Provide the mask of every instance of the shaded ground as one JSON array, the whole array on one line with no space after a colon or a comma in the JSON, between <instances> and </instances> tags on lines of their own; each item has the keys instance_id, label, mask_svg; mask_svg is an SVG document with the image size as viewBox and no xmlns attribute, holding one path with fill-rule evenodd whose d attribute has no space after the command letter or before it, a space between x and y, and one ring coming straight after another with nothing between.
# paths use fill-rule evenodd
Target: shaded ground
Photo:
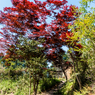
<instances>
[{"instance_id":1,"label":"shaded ground","mask_svg":"<svg viewBox=\"0 0 95 95\"><path fill-rule=\"evenodd\" d=\"M60 94L55 94L56 92L62 88L65 82L64 81L60 81L62 82L58 85L57 85L49 91L39 94L36 95L58 95Z\"/></svg>"},{"instance_id":2,"label":"shaded ground","mask_svg":"<svg viewBox=\"0 0 95 95\"><path fill-rule=\"evenodd\" d=\"M57 86L56 86L49 91L44 93L38 94L36 95L63 95L61 94L55 94L56 92L62 88L65 82L63 81ZM78 93L73 95L77 95L77 94L80 95L95 95L95 81L93 81L89 86L85 87L86 89L85 91L85 89L83 90L87 93L83 94L84 93L78 94Z\"/></svg>"}]
</instances>

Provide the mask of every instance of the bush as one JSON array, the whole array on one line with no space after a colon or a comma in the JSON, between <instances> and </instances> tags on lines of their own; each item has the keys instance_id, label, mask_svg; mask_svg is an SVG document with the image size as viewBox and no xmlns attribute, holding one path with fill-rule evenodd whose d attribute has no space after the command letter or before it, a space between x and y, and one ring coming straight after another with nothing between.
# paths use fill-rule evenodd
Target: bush
<instances>
[{"instance_id":1,"label":"bush","mask_svg":"<svg viewBox=\"0 0 95 95\"><path fill-rule=\"evenodd\" d=\"M40 81L40 88L42 92L45 91L49 90L56 85L60 83L60 80L52 78L46 78Z\"/></svg>"}]
</instances>

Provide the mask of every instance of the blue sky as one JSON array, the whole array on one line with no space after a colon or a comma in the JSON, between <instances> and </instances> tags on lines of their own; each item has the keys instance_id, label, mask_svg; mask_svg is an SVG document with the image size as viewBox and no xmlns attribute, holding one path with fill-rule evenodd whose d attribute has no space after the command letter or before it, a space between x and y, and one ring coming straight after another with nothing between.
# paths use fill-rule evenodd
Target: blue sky
<instances>
[{"instance_id":1,"label":"blue sky","mask_svg":"<svg viewBox=\"0 0 95 95\"><path fill-rule=\"evenodd\" d=\"M11 1L12 0L1 0L0 3L0 10L4 10L2 9L7 6L8 7L12 6ZM73 5L80 6L79 1L81 0L67 0L69 5L72 4ZM38 0L41 1L46 1L44 0ZM32 0L31 0L29 1L34 1Z\"/></svg>"}]
</instances>

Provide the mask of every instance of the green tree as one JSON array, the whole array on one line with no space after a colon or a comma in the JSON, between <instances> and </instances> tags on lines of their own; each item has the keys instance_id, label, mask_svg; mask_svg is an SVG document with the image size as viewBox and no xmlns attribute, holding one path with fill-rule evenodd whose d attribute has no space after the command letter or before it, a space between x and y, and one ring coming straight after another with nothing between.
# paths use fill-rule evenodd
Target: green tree
<instances>
[{"instance_id":1,"label":"green tree","mask_svg":"<svg viewBox=\"0 0 95 95\"><path fill-rule=\"evenodd\" d=\"M13 54L11 56L14 60L14 55L15 53L15 58L19 59L20 60L25 60L27 70L29 73L30 86L29 87L29 95L31 95L31 78L33 78L33 81L34 95L38 94L37 93L37 91L40 78L44 77L44 74L46 70L47 62L45 61L47 61L46 57L43 52L44 48L41 46L41 42L43 41L39 42L34 40L30 40L26 38L21 37L18 41L18 43L14 46L13 45L11 48L10 47L8 51L11 52L8 54L10 55L12 51ZM13 47L14 47L16 48L12 48Z\"/></svg>"},{"instance_id":2,"label":"green tree","mask_svg":"<svg viewBox=\"0 0 95 95\"><path fill-rule=\"evenodd\" d=\"M82 67L82 71L85 71L89 65L90 70L89 68L89 70L93 71L95 69L95 63L94 65L95 61L95 56L94 58L95 54L95 8L91 7L90 4L93 3L94 0L81 0L81 6L79 10L82 14L81 15L80 17L75 20L77 21L74 21L74 25L72 26L71 27L73 34L74 32L74 37L73 35L72 40L79 40L77 39L81 40L78 42L84 47L80 50L77 51L80 51L82 53L81 60L82 63L80 64L79 62L79 67ZM93 70L92 69L93 67Z\"/></svg>"}]
</instances>

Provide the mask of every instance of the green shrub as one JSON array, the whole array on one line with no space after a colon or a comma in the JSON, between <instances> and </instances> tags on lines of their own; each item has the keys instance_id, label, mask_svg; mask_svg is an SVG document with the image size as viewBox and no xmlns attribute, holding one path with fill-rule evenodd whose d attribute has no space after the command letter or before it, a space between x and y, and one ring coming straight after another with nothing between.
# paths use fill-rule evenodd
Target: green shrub
<instances>
[{"instance_id":1,"label":"green shrub","mask_svg":"<svg viewBox=\"0 0 95 95\"><path fill-rule=\"evenodd\" d=\"M74 83L75 85L75 80L73 79L69 79L71 80L66 81L61 89L56 93L54 94L57 95L73 95L74 85L75 87Z\"/></svg>"},{"instance_id":2,"label":"green shrub","mask_svg":"<svg viewBox=\"0 0 95 95\"><path fill-rule=\"evenodd\" d=\"M45 91L49 90L56 85L60 83L60 80L52 78L45 78L45 79L40 81L40 88L42 92Z\"/></svg>"}]
</instances>

